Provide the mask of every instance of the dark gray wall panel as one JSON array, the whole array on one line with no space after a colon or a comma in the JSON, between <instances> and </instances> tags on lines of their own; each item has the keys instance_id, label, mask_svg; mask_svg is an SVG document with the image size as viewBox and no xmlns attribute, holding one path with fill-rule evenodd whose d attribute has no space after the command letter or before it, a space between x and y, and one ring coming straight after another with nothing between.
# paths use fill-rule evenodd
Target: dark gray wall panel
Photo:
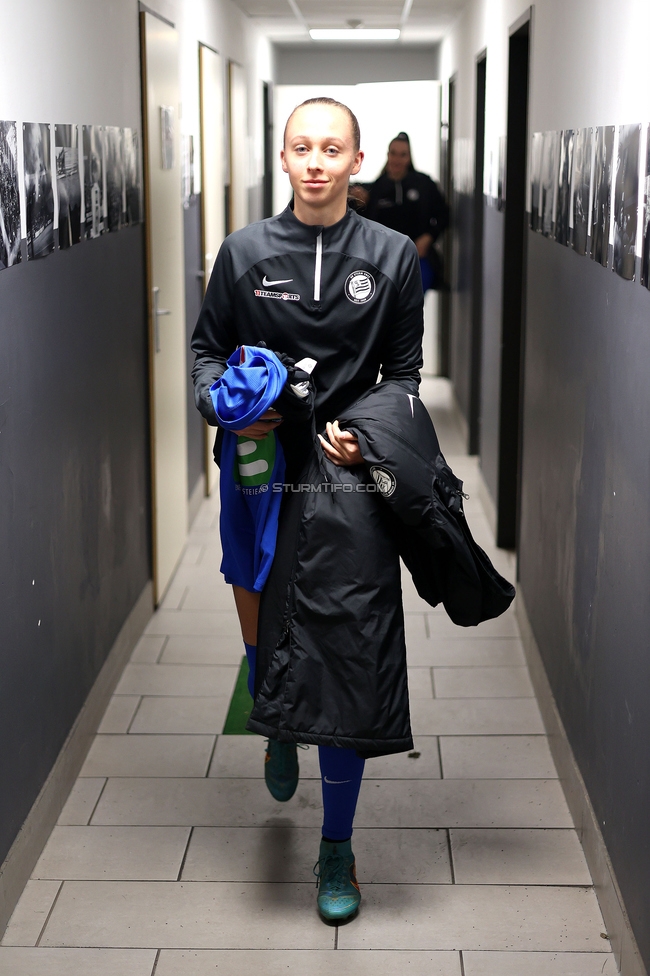
<instances>
[{"instance_id":1,"label":"dark gray wall panel","mask_svg":"<svg viewBox=\"0 0 650 976\"><path fill-rule=\"evenodd\" d=\"M454 263L452 280L450 376L458 403L466 421L469 416L472 326L472 275L473 195L455 192L453 206L452 223Z\"/></svg>"},{"instance_id":2,"label":"dark gray wall panel","mask_svg":"<svg viewBox=\"0 0 650 976\"><path fill-rule=\"evenodd\" d=\"M276 69L275 84L294 85L332 84L345 85L377 82L435 80L439 79L439 44L427 45L390 46L390 51L380 42L374 44L325 44L320 42L316 45L275 45Z\"/></svg>"},{"instance_id":3,"label":"dark gray wall panel","mask_svg":"<svg viewBox=\"0 0 650 976\"><path fill-rule=\"evenodd\" d=\"M150 577L147 354L143 246L143 228L139 225L0 272L0 619L0 863L5 856L40 789L124 621Z\"/></svg>"},{"instance_id":4,"label":"dark gray wall panel","mask_svg":"<svg viewBox=\"0 0 650 976\"><path fill-rule=\"evenodd\" d=\"M188 497L191 497L199 479L204 471L204 437L203 420L195 405L191 370L194 360L194 355L190 347L190 342L201 307L203 296L203 277L198 273L202 271L201 223L201 197L197 194L190 198L188 206L184 211L184 249L187 377L187 439L188 461Z\"/></svg>"},{"instance_id":5,"label":"dark gray wall panel","mask_svg":"<svg viewBox=\"0 0 650 976\"><path fill-rule=\"evenodd\" d=\"M529 236L520 576L525 601L565 727L596 812L645 964L650 965L650 929L647 923L650 900L650 834L647 827L650 807L650 595L650 452L647 445L650 426L650 293L636 283L627 282L573 251L531 232Z\"/></svg>"},{"instance_id":6,"label":"dark gray wall panel","mask_svg":"<svg viewBox=\"0 0 650 976\"><path fill-rule=\"evenodd\" d=\"M484 211L483 304L481 370L481 390L479 451L481 469L493 500L497 499L498 477L499 438L500 372L501 352L503 254L504 240L504 213L491 206L486 205Z\"/></svg>"}]
</instances>

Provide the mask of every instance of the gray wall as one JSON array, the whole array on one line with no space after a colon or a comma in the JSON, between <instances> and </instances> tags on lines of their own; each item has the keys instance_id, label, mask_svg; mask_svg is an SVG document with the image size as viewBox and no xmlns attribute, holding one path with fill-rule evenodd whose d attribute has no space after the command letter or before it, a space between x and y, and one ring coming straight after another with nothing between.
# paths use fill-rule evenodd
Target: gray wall
<instances>
[{"instance_id":1,"label":"gray wall","mask_svg":"<svg viewBox=\"0 0 650 976\"><path fill-rule=\"evenodd\" d=\"M148 395L143 246L143 228L139 225L0 272L0 584L0 859L1 863L46 778L124 620L149 579Z\"/></svg>"},{"instance_id":2,"label":"gray wall","mask_svg":"<svg viewBox=\"0 0 650 976\"><path fill-rule=\"evenodd\" d=\"M648 835L650 800L650 656L648 652L650 628L650 521L648 517L650 493L648 365L650 361L650 293L636 283L626 282L589 259L531 231L529 237L522 516L520 558L520 585L559 708L603 833L646 966L650 961L650 846Z\"/></svg>"},{"instance_id":3,"label":"gray wall","mask_svg":"<svg viewBox=\"0 0 650 976\"><path fill-rule=\"evenodd\" d=\"M374 45L333 45L313 44L276 46L276 83L289 85L314 84L339 84L344 85L377 82L427 80L437 80L439 76L439 45L416 46Z\"/></svg>"}]
</instances>

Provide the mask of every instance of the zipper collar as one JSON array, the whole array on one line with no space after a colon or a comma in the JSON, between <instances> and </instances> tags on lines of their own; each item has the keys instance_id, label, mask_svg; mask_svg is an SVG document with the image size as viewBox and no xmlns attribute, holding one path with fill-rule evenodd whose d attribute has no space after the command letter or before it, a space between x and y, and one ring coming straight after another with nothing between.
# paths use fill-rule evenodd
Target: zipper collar
<instances>
[{"instance_id":1,"label":"zipper collar","mask_svg":"<svg viewBox=\"0 0 650 976\"><path fill-rule=\"evenodd\" d=\"M296 218L289 203L280 216L280 220L290 233L292 240L302 241L313 245L316 238L321 234L324 245L328 245L340 238L346 230L354 211L349 208L342 218L335 224L326 226L305 224Z\"/></svg>"}]
</instances>

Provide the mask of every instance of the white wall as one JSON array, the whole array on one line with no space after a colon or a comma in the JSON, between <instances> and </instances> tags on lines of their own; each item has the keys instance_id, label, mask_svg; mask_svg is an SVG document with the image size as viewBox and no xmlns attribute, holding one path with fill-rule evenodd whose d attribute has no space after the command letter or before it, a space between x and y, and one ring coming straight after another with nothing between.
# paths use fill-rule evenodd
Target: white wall
<instances>
[{"instance_id":1,"label":"white wall","mask_svg":"<svg viewBox=\"0 0 650 976\"><path fill-rule=\"evenodd\" d=\"M650 117L650 90L647 73L647 39L650 34L650 4L645 0L537 0L533 9L529 132L648 121ZM443 41L441 51L440 79L445 82L454 75L457 80L456 137L473 145L475 104L475 59L480 52L487 48L485 192L490 193L490 155L494 164L498 159L499 138L506 134L508 45L509 27L529 9L524 0L470 0L453 28Z\"/></svg>"},{"instance_id":2,"label":"white wall","mask_svg":"<svg viewBox=\"0 0 650 976\"><path fill-rule=\"evenodd\" d=\"M440 85L435 81L407 81L351 85L277 86L275 90L274 118L275 122L274 210L279 213L292 197L288 177L282 171L279 159L286 120L296 105L311 97L324 96L332 97L348 105L357 115L361 131L361 147L366 155L357 181L370 182L377 178L385 163L388 144L402 129L409 134L414 162L418 170L427 173L435 179L439 178Z\"/></svg>"},{"instance_id":3,"label":"white wall","mask_svg":"<svg viewBox=\"0 0 650 976\"><path fill-rule=\"evenodd\" d=\"M2 28L5 41L2 61L3 83L0 87L0 119L37 122L92 124L141 128L138 6L136 0L23 0L2 5ZM204 42L228 59L237 61L246 69L248 86L248 128L251 144L248 178L253 185L262 177L262 83L273 79L273 48L231 0L148 0L147 6L173 23L180 32L181 50L182 133L194 135L197 191L200 187L200 142L198 66L198 42Z\"/></svg>"}]
</instances>

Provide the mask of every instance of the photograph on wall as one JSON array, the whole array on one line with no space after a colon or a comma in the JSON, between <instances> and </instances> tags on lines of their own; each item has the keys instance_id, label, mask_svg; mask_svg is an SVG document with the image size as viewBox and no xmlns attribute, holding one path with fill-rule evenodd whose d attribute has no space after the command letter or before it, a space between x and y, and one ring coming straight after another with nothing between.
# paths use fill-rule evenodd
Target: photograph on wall
<instances>
[{"instance_id":1,"label":"photograph on wall","mask_svg":"<svg viewBox=\"0 0 650 976\"><path fill-rule=\"evenodd\" d=\"M84 190L84 214L85 235L87 239L99 237L105 231L104 208L104 173L103 150L103 135L101 127L92 125L83 125Z\"/></svg>"},{"instance_id":2,"label":"photograph on wall","mask_svg":"<svg viewBox=\"0 0 650 976\"><path fill-rule=\"evenodd\" d=\"M541 225L539 229L545 236L550 237L553 231L555 216L555 203L557 184L559 134L556 130L543 133L542 155L540 175L540 194L539 211Z\"/></svg>"},{"instance_id":3,"label":"photograph on wall","mask_svg":"<svg viewBox=\"0 0 650 976\"><path fill-rule=\"evenodd\" d=\"M505 208L506 202L506 186L507 174L506 170L507 150L507 136L499 136L498 180L497 201L497 209L502 212Z\"/></svg>"},{"instance_id":4,"label":"photograph on wall","mask_svg":"<svg viewBox=\"0 0 650 976\"><path fill-rule=\"evenodd\" d=\"M589 128L582 128L576 132L574 144L572 195L573 248L579 255L586 255L590 228L591 185L592 165L593 130Z\"/></svg>"},{"instance_id":5,"label":"photograph on wall","mask_svg":"<svg viewBox=\"0 0 650 976\"><path fill-rule=\"evenodd\" d=\"M21 262L20 213L17 150L17 137L16 122L0 121L0 271Z\"/></svg>"},{"instance_id":6,"label":"photograph on wall","mask_svg":"<svg viewBox=\"0 0 650 976\"><path fill-rule=\"evenodd\" d=\"M55 166L57 186L58 208L59 248L66 249L80 242L81 234L81 189L79 159L78 130L77 125L57 124L55 128Z\"/></svg>"},{"instance_id":7,"label":"photograph on wall","mask_svg":"<svg viewBox=\"0 0 650 976\"><path fill-rule=\"evenodd\" d=\"M124 128L123 155L124 181L125 190L123 224L129 226L139 223L142 217L139 135L137 131L130 128Z\"/></svg>"},{"instance_id":8,"label":"photograph on wall","mask_svg":"<svg viewBox=\"0 0 650 976\"><path fill-rule=\"evenodd\" d=\"M574 130L565 130L560 133L559 144L559 155L555 236L556 241L564 246L568 246L570 238L570 226L571 182L574 142Z\"/></svg>"},{"instance_id":9,"label":"photograph on wall","mask_svg":"<svg viewBox=\"0 0 650 976\"><path fill-rule=\"evenodd\" d=\"M124 189L122 144L123 140L123 129L111 126L104 129L105 164L106 180L106 202L107 228L109 232L120 230L122 223Z\"/></svg>"},{"instance_id":10,"label":"photograph on wall","mask_svg":"<svg viewBox=\"0 0 650 976\"><path fill-rule=\"evenodd\" d=\"M43 258L52 251L54 246L54 199L52 181L50 126L45 123L23 123L23 130L27 252L28 260Z\"/></svg>"},{"instance_id":11,"label":"photograph on wall","mask_svg":"<svg viewBox=\"0 0 650 976\"><path fill-rule=\"evenodd\" d=\"M643 285L650 288L650 127L648 125L646 146L644 176L644 206L643 227L641 281Z\"/></svg>"},{"instance_id":12,"label":"photograph on wall","mask_svg":"<svg viewBox=\"0 0 650 976\"><path fill-rule=\"evenodd\" d=\"M613 270L624 279L634 280L635 274L639 184L639 161L641 126L637 124L620 126L614 192L614 245Z\"/></svg>"},{"instance_id":13,"label":"photograph on wall","mask_svg":"<svg viewBox=\"0 0 650 976\"><path fill-rule=\"evenodd\" d=\"M540 132L535 132L532 138L530 164L530 227L537 232L541 229L540 212L540 175L544 134Z\"/></svg>"},{"instance_id":14,"label":"photograph on wall","mask_svg":"<svg viewBox=\"0 0 650 976\"><path fill-rule=\"evenodd\" d=\"M160 106L161 161L162 169L167 170L173 169L175 164L174 151L174 112L173 107L165 106Z\"/></svg>"},{"instance_id":15,"label":"photograph on wall","mask_svg":"<svg viewBox=\"0 0 650 976\"><path fill-rule=\"evenodd\" d=\"M611 185L615 126L608 126L596 128L594 167L593 174L593 199L592 222L591 257L606 268L608 262L608 250L610 230L611 204Z\"/></svg>"}]
</instances>

